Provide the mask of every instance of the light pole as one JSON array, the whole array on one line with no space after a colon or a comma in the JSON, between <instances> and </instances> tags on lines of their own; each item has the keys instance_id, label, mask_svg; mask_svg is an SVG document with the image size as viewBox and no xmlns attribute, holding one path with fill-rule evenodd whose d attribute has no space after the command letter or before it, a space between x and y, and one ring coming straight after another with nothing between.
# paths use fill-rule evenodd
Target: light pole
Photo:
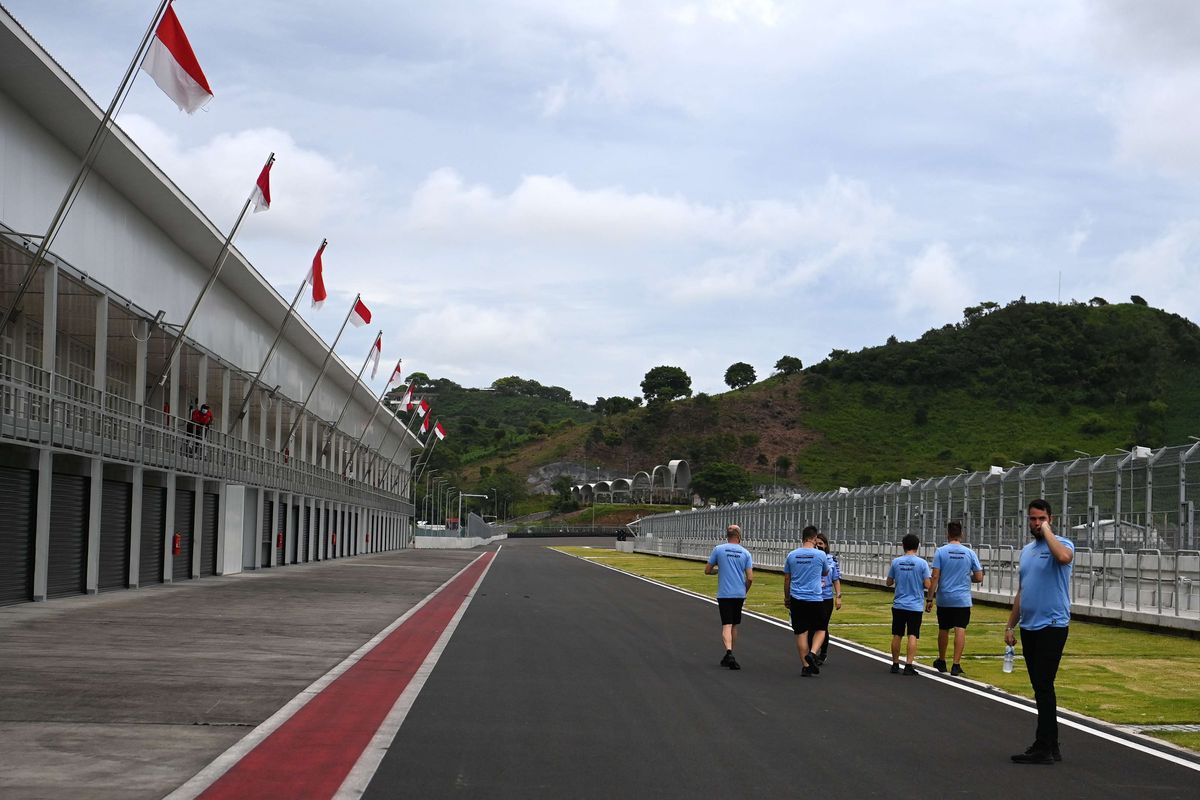
<instances>
[{"instance_id":1,"label":"light pole","mask_svg":"<svg viewBox=\"0 0 1200 800\"><path fill-rule=\"evenodd\" d=\"M425 501L424 505L428 505L433 476L431 475L439 470L436 468L429 471L429 476L427 480L426 494L424 499ZM428 512L426 515L426 519L428 522Z\"/></svg>"},{"instance_id":2,"label":"light pole","mask_svg":"<svg viewBox=\"0 0 1200 800\"><path fill-rule=\"evenodd\" d=\"M462 523L462 501L464 497L472 497L477 498L490 499L487 494L465 494L460 492L458 496L458 517L459 535L462 536L464 529Z\"/></svg>"},{"instance_id":3,"label":"light pole","mask_svg":"<svg viewBox=\"0 0 1200 800\"><path fill-rule=\"evenodd\" d=\"M498 488L493 487L490 491L494 493L493 502L493 517L495 522L499 523L499 518L498 514L499 510L498 499Z\"/></svg>"},{"instance_id":4,"label":"light pole","mask_svg":"<svg viewBox=\"0 0 1200 800\"><path fill-rule=\"evenodd\" d=\"M440 506L441 484L447 480L443 477L439 477L434 480L433 489L433 493L431 501L431 514L429 518L429 523L432 527L436 523Z\"/></svg>"},{"instance_id":5,"label":"light pole","mask_svg":"<svg viewBox=\"0 0 1200 800\"><path fill-rule=\"evenodd\" d=\"M443 488L442 505L442 521L443 529L447 528L448 518L448 508L450 500L450 495L452 491L456 491L458 487L452 485L448 484Z\"/></svg>"}]
</instances>

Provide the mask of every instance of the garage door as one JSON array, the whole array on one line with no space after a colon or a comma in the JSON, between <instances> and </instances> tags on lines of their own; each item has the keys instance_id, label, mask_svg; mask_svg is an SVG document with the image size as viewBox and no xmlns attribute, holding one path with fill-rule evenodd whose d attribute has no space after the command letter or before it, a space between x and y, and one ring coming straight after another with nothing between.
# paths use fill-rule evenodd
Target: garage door
<instances>
[{"instance_id":1,"label":"garage door","mask_svg":"<svg viewBox=\"0 0 1200 800\"><path fill-rule=\"evenodd\" d=\"M128 569L130 552L132 487L129 483L113 480L104 480L102 490L101 533L99 553L99 575L98 586L100 590L124 589L128 587Z\"/></svg>"},{"instance_id":2,"label":"garage door","mask_svg":"<svg viewBox=\"0 0 1200 800\"><path fill-rule=\"evenodd\" d=\"M0 466L0 606L32 600L33 560L35 533L36 501L36 471Z\"/></svg>"},{"instance_id":3,"label":"garage door","mask_svg":"<svg viewBox=\"0 0 1200 800\"><path fill-rule=\"evenodd\" d=\"M218 529L219 495L214 493L205 493L203 499L203 527L201 549L201 576L211 576L216 574L217 562L217 535Z\"/></svg>"},{"instance_id":4,"label":"garage door","mask_svg":"<svg viewBox=\"0 0 1200 800\"><path fill-rule=\"evenodd\" d=\"M312 523L312 509L307 503L304 507L304 528L301 546L301 552L299 560L303 562L311 560L309 545L312 535L311 527Z\"/></svg>"},{"instance_id":5,"label":"garage door","mask_svg":"<svg viewBox=\"0 0 1200 800\"><path fill-rule=\"evenodd\" d=\"M163 582L163 540L165 527L166 495L166 487L144 486L143 491L140 551L139 581L140 585L159 583Z\"/></svg>"},{"instance_id":6,"label":"garage door","mask_svg":"<svg viewBox=\"0 0 1200 800\"><path fill-rule=\"evenodd\" d=\"M180 534L180 554L172 556L172 578L176 581L188 580L191 575L192 551L194 539L193 530L194 526L195 496L194 490L176 490L174 527L172 532Z\"/></svg>"},{"instance_id":7,"label":"garage door","mask_svg":"<svg viewBox=\"0 0 1200 800\"><path fill-rule=\"evenodd\" d=\"M47 586L47 597L60 597L82 593L86 590L84 584L89 504L89 477L54 473L52 486Z\"/></svg>"},{"instance_id":8,"label":"garage door","mask_svg":"<svg viewBox=\"0 0 1200 800\"><path fill-rule=\"evenodd\" d=\"M268 568L272 563L271 554L271 549L273 545L272 537L273 527L273 503L268 499L264 499L263 504L263 524L261 544L262 556L261 565Z\"/></svg>"}]
</instances>

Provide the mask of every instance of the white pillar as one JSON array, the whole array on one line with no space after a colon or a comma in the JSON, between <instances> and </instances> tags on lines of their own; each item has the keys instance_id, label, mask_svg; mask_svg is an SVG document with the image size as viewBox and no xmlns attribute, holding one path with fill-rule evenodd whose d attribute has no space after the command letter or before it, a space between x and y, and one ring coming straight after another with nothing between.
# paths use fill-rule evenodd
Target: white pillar
<instances>
[{"instance_id":1,"label":"white pillar","mask_svg":"<svg viewBox=\"0 0 1200 800\"><path fill-rule=\"evenodd\" d=\"M221 433L227 432L230 421L231 383L231 370L227 368L223 367L221 371L222 375L222 386L221 407L219 411L219 424Z\"/></svg>"},{"instance_id":2,"label":"white pillar","mask_svg":"<svg viewBox=\"0 0 1200 800\"><path fill-rule=\"evenodd\" d=\"M163 530L160 532L163 540L163 561L160 566L164 583L173 583L173 535L175 531L175 513L178 473L169 470L166 474L166 506Z\"/></svg>"},{"instance_id":3,"label":"white pillar","mask_svg":"<svg viewBox=\"0 0 1200 800\"><path fill-rule=\"evenodd\" d=\"M35 532L33 597L35 601L44 601L47 594L50 538L51 492L53 477L53 455L51 450L45 449L39 452ZM58 272L57 264L47 262L44 266L43 284L42 351L41 368L49 374L51 391L53 391L57 340Z\"/></svg>"},{"instance_id":4,"label":"white pillar","mask_svg":"<svg viewBox=\"0 0 1200 800\"><path fill-rule=\"evenodd\" d=\"M102 458L93 458L90 465L89 534L87 542L85 589L89 595L98 591L102 507L104 464ZM99 394L101 417L106 406L105 395L107 380L107 354L109 305L107 296L102 294L96 298L94 339L93 385ZM102 437L103 429L95 432Z\"/></svg>"},{"instance_id":5,"label":"white pillar","mask_svg":"<svg viewBox=\"0 0 1200 800\"><path fill-rule=\"evenodd\" d=\"M144 468L140 466L135 466L132 471L132 480L130 524L130 550L128 584L131 588L137 588L140 583L140 547L142 516L144 477ZM145 390L145 382L143 379L138 385L143 398Z\"/></svg>"}]
</instances>

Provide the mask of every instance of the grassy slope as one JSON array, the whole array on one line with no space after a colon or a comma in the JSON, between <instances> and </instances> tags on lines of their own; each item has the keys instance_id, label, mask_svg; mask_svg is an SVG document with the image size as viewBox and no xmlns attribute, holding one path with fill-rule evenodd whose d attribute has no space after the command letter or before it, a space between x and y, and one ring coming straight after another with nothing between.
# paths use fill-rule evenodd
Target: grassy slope
<instances>
[{"instance_id":1,"label":"grassy slope","mask_svg":"<svg viewBox=\"0 0 1200 800\"><path fill-rule=\"evenodd\" d=\"M1074 621L1056 686L1060 705L1109 722L1126 725L1194 723L1200 720L1200 640ZM1025 697L1033 697L1025 671L1019 668L1009 675L1002 672L1003 630L1008 611L997 607L975 606L963 666L969 677ZM891 593L871 587L845 585L843 609L834 613L830 633L886 652L889 647ZM567 552L709 596L715 596L716 579L705 575L695 561L583 548L560 548ZM782 603L782 575L759 570L746 608L782 619L788 619ZM928 665L936 655L935 634L923 638L917 662ZM1175 734L1161 737L1185 746L1197 747L1199 737ZM1118 654L1137 654L1137 658L1113 657Z\"/></svg>"}]
</instances>

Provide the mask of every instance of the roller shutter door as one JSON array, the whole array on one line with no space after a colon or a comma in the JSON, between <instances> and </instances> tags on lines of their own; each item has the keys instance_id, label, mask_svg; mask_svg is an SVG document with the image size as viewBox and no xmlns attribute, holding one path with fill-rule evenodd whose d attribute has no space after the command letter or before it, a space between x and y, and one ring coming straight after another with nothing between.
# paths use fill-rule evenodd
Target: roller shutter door
<instances>
[{"instance_id":1,"label":"roller shutter door","mask_svg":"<svg viewBox=\"0 0 1200 800\"><path fill-rule=\"evenodd\" d=\"M84 581L89 509L89 478L81 476L54 474L52 487L47 588L47 597L60 597L83 593L85 589Z\"/></svg>"},{"instance_id":2,"label":"roller shutter door","mask_svg":"<svg viewBox=\"0 0 1200 800\"><path fill-rule=\"evenodd\" d=\"M262 566L267 567L271 566L271 548L273 545L272 538L273 524L272 526L273 512L273 503L268 499L264 499L263 504L263 524L261 544L262 554Z\"/></svg>"},{"instance_id":3,"label":"roller shutter door","mask_svg":"<svg viewBox=\"0 0 1200 800\"><path fill-rule=\"evenodd\" d=\"M286 542L286 533L287 517L290 510L290 506L285 506L280 503L276 503L276 507L278 511L275 532L275 545L277 564L282 565L287 563L285 548Z\"/></svg>"},{"instance_id":4,"label":"roller shutter door","mask_svg":"<svg viewBox=\"0 0 1200 800\"><path fill-rule=\"evenodd\" d=\"M0 467L0 606L30 601L32 597L33 567L33 557L35 542L36 497L37 472L30 470Z\"/></svg>"},{"instance_id":5,"label":"roller shutter door","mask_svg":"<svg viewBox=\"0 0 1200 800\"><path fill-rule=\"evenodd\" d=\"M165 527L166 487L144 486L143 492L139 576L140 586L163 582L163 540Z\"/></svg>"},{"instance_id":6,"label":"roller shutter door","mask_svg":"<svg viewBox=\"0 0 1200 800\"><path fill-rule=\"evenodd\" d=\"M195 502L195 492L190 490L176 490L174 527L172 532L180 534L180 554L172 556L172 577L175 582L190 579L191 572Z\"/></svg>"},{"instance_id":7,"label":"roller shutter door","mask_svg":"<svg viewBox=\"0 0 1200 800\"><path fill-rule=\"evenodd\" d=\"M312 534L311 528L312 522L312 509L307 504L304 508L304 530L302 539L300 561L310 561L310 542Z\"/></svg>"},{"instance_id":8,"label":"roller shutter door","mask_svg":"<svg viewBox=\"0 0 1200 800\"><path fill-rule=\"evenodd\" d=\"M201 540L201 576L211 576L216 574L217 564L217 539L218 529L219 495L212 493L205 493L203 497L203 528Z\"/></svg>"},{"instance_id":9,"label":"roller shutter door","mask_svg":"<svg viewBox=\"0 0 1200 800\"><path fill-rule=\"evenodd\" d=\"M293 538L290 551L290 558L289 563L297 563L302 560L299 556L299 552L300 518L301 508L297 505L292 507L292 522Z\"/></svg>"},{"instance_id":10,"label":"roller shutter door","mask_svg":"<svg viewBox=\"0 0 1200 800\"><path fill-rule=\"evenodd\" d=\"M101 533L99 555L99 573L98 586L100 590L122 589L127 588L130 549L132 485L123 481L104 480L102 490Z\"/></svg>"}]
</instances>

